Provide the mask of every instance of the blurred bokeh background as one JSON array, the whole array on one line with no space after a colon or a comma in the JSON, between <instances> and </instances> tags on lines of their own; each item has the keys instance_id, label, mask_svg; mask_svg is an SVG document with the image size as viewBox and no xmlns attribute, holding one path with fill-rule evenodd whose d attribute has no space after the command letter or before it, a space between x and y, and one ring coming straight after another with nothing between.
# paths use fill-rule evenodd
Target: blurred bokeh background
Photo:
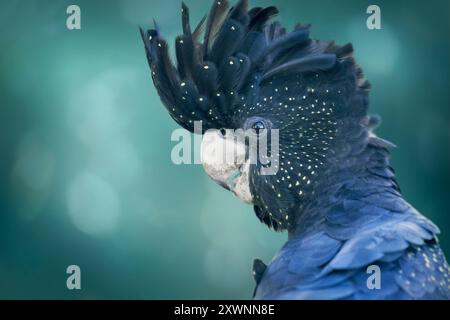
<instances>
[{"instance_id":1,"label":"blurred bokeh background","mask_svg":"<svg viewBox=\"0 0 450 320\"><path fill-rule=\"evenodd\" d=\"M174 165L170 159L172 131L177 127L163 108L151 82L138 30L139 25L148 27L154 17L166 38L173 39L180 31L180 0L110 0L94 1L6 0L0 2L0 298L60 298L64 299L117 298L225 298L251 298L253 287L251 263L254 256L269 260L286 239L286 235L269 231L256 220L251 207L243 204L209 180L199 165ZM312 35L317 38L353 43L358 61L373 85L370 112L380 114L384 121L376 133L398 145L391 156L405 197L420 211L439 225L443 233L440 239L444 251L450 256L449 176L450 172L450 92L449 88L450 52L450 3L446 1L377 1L382 13L382 30L370 31L366 27L368 1L300 0L253 1L254 5L277 5L281 12L279 19L289 28L299 21L313 24ZM78 264L82 271L82 291L69 291L66 287L66 266ZM69 31L66 27L66 7L73 3L81 7L82 30ZM197 21L209 10L210 0L187 0L193 21Z\"/></svg>"}]
</instances>

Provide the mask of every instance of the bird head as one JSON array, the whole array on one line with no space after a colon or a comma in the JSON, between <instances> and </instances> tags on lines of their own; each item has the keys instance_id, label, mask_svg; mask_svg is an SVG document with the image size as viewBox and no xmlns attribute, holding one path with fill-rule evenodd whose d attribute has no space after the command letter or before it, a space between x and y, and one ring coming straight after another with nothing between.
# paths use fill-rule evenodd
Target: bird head
<instances>
[{"instance_id":1,"label":"bird head","mask_svg":"<svg viewBox=\"0 0 450 320\"><path fill-rule=\"evenodd\" d=\"M175 39L176 65L170 60L167 42L162 38L159 27L141 32L154 84L161 99L172 118L183 128L203 135L201 154L204 169L213 180L234 193L243 201L253 204L256 215L263 222L276 230L290 229L299 213L299 207L307 203L315 195L337 165L345 162L346 156L366 141L369 134L370 120L367 115L369 85L353 58L351 43L340 47L334 43L310 39L310 26L298 24L290 33L272 18L279 12L275 6L249 9L247 0L240 0L230 9L227 0L215 0L208 15L192 30L190 25L188 8L183 3L181 16L183 33Z\"/></svg>"}]
</instances>

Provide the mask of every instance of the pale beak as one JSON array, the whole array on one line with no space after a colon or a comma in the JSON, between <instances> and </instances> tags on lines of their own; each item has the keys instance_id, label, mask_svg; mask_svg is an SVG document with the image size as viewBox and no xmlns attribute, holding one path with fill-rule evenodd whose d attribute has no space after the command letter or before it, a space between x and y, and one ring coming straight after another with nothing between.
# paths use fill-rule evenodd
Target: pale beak
<instances>
[{"instance_id":1,"label":"pale beak","mask_svg":"<svg viewBox=\"0 0 450 320\"><path fill-rule=\"evenodd\" d=\"M227 130L225 136L218 130L208 130L203 136L201 147L201 159L205 172L217 183L226 189L231 191L244 202L249 203L253 203L253 198L250 191L249 180L249 161L245 159L246 155L246 149L245 144L239 141L231 130Z\"/></svg>"}]
</instances>

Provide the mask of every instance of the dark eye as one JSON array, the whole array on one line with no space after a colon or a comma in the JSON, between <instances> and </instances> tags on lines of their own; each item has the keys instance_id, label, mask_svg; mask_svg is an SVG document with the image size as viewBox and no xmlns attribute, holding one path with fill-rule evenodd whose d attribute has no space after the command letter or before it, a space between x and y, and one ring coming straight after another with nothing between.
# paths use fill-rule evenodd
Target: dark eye
<instances>
[{"instance_id":1,"label":"dark eye","mask_svg":"<svg viewBox=\"0 0 450 320\"><path fill-rule=\"evenodd\" d=\"M252 129L254 129L255 130L258 135L260 131L266 129L265 124L261 121L257 121L252 125Z\"/></svg>"}]
</instances>

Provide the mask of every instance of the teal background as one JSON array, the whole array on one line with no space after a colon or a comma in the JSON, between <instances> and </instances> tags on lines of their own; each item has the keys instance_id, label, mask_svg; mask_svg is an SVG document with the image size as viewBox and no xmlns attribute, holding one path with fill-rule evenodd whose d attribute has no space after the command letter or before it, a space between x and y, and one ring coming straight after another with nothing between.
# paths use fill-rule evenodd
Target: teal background
<instances>
[{"instance_id":1,"label":"teal background","mask_svg":"<svg viewBox=\"0 0 450 320\"><path fill-rule=\"evenodd\" d=\"M172 131L177 127L163 108L151 82L137 25L149 26L152 18L157 20L164 35L171 43L180 29L180 0L133 0L73 1L81 7L82 31L66 30L66 8L72 1L17 1L7 0L0 3L0 298L60 298L64 299L131 298L144 299L251 298L253 281L250 269L253 256L269 260L286 239L286 235L267 230L254 216L252 209L209 180L199 165L174 165L170 159ZM405 197L420 211L439 225L443 233L440 238L443 249L450 255L450 216L448 211L450 160L449 74L450 46L450 6L448 1L376 1L382 12L382 30L370 31L366 27L368 1L300 0L252 1L254 5L277 5L281 12L279 19L289 28L299 21L313 24L312 37L354 44L357 59L372 83L371 112L379 114L385 119L377 134L399 145L392 153L392 161ZM82 271L82 291L69 291L66 287L66 266L78 264ZM198 21L209 9L211 1L187 0L193 21Z\"/></svg>"}]
</instances>

